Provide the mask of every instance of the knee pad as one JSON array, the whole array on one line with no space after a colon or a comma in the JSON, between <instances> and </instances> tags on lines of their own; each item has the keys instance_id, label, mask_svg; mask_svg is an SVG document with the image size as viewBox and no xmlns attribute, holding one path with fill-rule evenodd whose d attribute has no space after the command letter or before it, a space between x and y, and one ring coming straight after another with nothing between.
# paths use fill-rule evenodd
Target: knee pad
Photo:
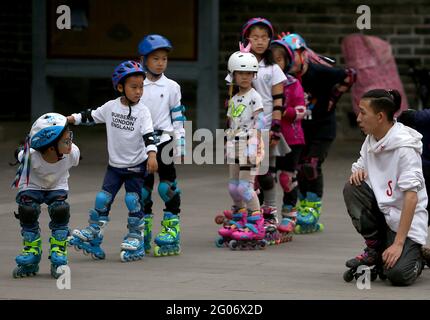
<instances>
[{"instance_id":1,"label":"knee pad","mask_svg":"<svg viewBox=\"0 0 430 320\"><path fill-rule=\"evenodd\" d=\"M239 180L230 180L228 185L229 193L233 200L238 202L242 200L241 196L238 191Z\"/></svg>"},{"instance_id":2,"label":"knee pad","mask_svg":"<svg viewBox=\"0 0 430 320\"><path fill-rule=\"evenodd\" d=\"M264 190L270 190L274 188L274 179L272 173L268 172L267 174L260 176L258 176L259 184L261 189Z\"/></svg>"},{"instance_id":3,"label":"knee pad","mask_svg":"<svg viewBox=\"0 0 430 320\"><path fill-rule=\"evenodd\" d=\"M70 207L68 203L64 201L54 201L53 203L48 206L48 212L52 222L56 224L62 225L66 225L69 223L70 215Z\"/></svg>"},{"instance_id":4,"label":"knee pad","mask_svg":"<svg viewBox=\"0 0 430 320\"><path fill-rule=\"evenodd\" d=\"M18 207L18 214L14 213L16 218L23 224L30 225L36 223L39 217L40 213L40 206L35 204L31 205L26 205L20 204Z\"/></svg>"},{"instance_id":5,"label":"knee pad","mask_svg":"<svg viewBox=\"0 0 430 320\"><path fill-rule=\"evenodd\" d=\"M315 180L318 176L318 169L319 159L316 157L308 157L310 158L306 158L305 161L302 166L303 173L306 179L309 180Z\"/></svg>"},{"instance_id":6,"label":"knee pad","mask_svg":"<svg viewBox=\"0 0 430 320\"><path fill-rule=\"evenodd\" d=\"M112 195L108 192L103 190L98 193L97 193L95 201L95 208L98 212L105 213L109 211L112 200Z\"/></svg>"},{"instance_id":7,"label":"knee pad","mask_svg":"<svg viewBox=\"0 0 430 320\"><path fill-rule=\"evenodd\" d=\"M178 197L180 193L180 189L177 187L176 180L175 182L165 181L160 181L159 185L158 186L158 191L160 196L165 203L170 201L174 198Z\"/></svg>"},{"instance_id":8,"label":"knee pad","mask_svg":"<svg viewBox=\"0 0 430 320\"><path fill-rule=\"evenodd\" d=\"M248 202L249 201L253 198L254 194L255 191L253 190L252 185L249 181L243 180L239 180L239 183L237 187L237 191L238 193L244 201Z\"/></svg>"},{"instance_id":9,"label":"knee pad","mask_svg":"<svg viewBox=\"0 0 430 320\"><path fill-rule=\"evenodd\" d=\"M126 192L125 197L125 202L128 209L130 213L136 213L142 210L141 209L140 201L138 193L132 192Z\"/></svg>"},{"instance_id":10,"label":"knee pad","mask_svg":"<svg viewBox=\"0 0 430 320\"><path fill-rule=\"evenodd\" d=\"M281 186L284 191L284 192L288 193L292 191L298 185L297 181L296 174L295 172L282 171L279 177L280 183Z\"/></svg>"}]
</instances>

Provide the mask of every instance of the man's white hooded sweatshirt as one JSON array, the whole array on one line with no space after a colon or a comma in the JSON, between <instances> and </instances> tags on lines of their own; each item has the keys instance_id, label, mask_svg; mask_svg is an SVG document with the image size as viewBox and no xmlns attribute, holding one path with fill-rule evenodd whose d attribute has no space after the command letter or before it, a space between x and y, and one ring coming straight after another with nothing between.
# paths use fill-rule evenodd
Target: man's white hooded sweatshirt
<instances>
[{"instance_id":1,"label":"man's white hooded sweatshirt","mask_svg":"<svg viewBox=\"0 0 430 320\"><path fill-rule=\"evenodd\" d=\"M375 195L379 208L384 215L387 224L390 229L397 233L403 206L404 196L406 191L412 191L417 192L418 201L410 229L408 233L408 237L417 243L425 245L427 237L427 228L428 214L426 208L428 201L422 169L421 155L422 149L421 134L414 130L400 123L396 122L382 139L378 141L371 135L367 135L360 152L360 158L352 166L352 172L362 169L367 173L367 177L365 181L372 189Z\"/></svg>"}]
</instances>

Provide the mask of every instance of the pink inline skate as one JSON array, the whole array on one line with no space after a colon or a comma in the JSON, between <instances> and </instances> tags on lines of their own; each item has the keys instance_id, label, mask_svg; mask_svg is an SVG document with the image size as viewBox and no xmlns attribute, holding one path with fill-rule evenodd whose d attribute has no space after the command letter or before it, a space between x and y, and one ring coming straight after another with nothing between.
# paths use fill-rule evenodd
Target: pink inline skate
<instances>
[{"instance_id":1,"label":"pink inline skate","mask_svg":"<svg viewBox=\"0 0 430 320\"><path fill-rule=\"evenodd\" d=\"M265 239L265 235L264 220L262 215L260 211L255 211L248 216L244 227L234 231L231 235L232 240L229 241L229 246L232 250L236 250L238 247L242 250L247 249L264 249L267 243Z\"/></svg>"}]
</instances>

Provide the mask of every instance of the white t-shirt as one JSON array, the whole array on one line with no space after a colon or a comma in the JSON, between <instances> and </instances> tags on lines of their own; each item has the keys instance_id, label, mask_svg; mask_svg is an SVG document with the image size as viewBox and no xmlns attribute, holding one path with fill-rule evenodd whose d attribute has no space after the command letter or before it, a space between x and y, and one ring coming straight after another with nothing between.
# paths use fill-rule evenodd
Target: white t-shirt
<instances>
[{"instance_id":1,"label":"white t-shirt","mask_svg":"<svg viewBox=\"0 0 430 320\"><path fill-rule=\"evenodd\" d=\"M29 184L27 185L24 177L21 178L18 188L20 192L26 190L41 190L45 191L56 190L69 190L68 181L70 168L79 164L80 152L79 148L74 144L72 144L72 149L70 154L64 154L62 159L55 163L46 162L43 158L41 153L33 149L30 149L30 154L31 160L30 169ZM19 161L22 161L23 151L21 151L18 156Z\"/></svg>"},{"instance_id":2,"label":"white t-shirt","mask_svg":"<svg viewBox=\"0 0 430 320\"><path fill-rule=\"evenodd\" d=\"M120 97L114 100L111 100L95 110L92 110L91 115L95 123L106 123L107 138L108 142L109 165L118 168L127 168L136 166L147 160L147 152L152 151L157 151L156 145L151 145L146 148L142 136L153 131L151 115L147 108L141 101L137 104L131 107L131 117L128 119L129 107L121 103ZM73 114L77 125L81 123L81 114Z\"/></svg>"},{"instance_id":3,"label":"white t-shirt","mask_svg":"<svg viewBox=\"0 0 430 320\"><path fill-rule=\"evenodd\" d=\"M286 76L280 67L276 64L270 65L266 65L263 59L259 61L259 66L256 78L252 81L253 85L257 92L261 95L263 103L264 111L266 119L266 129L270 129L271 127L273 108L272 87L287 80ZM230 74L224 79L228 82L233 81Z\"/></svg>"},{"instance_id":4,"label":"white t-shirt","mask_svg":"<svg viewBox=\"0 0 430 320\"><path fill-rule=\"evenodd\" d=\"M242 133L242 134L246 135L249 129L254 129L254 120L253 116L254 112L258 111L263 109L263 104L261 96L253 87L244 95L237 95L233 96L229 102L227 116L230 120L230 126L229 131L235 133L235 135Z\"/></svg>"},{"instance_id":5,"label":"white t-shirt","mask_svg":"<svg viewBox=\"0 0 430 320\"><path fill-rule=\"evenodd\" d=\"M427 237L427 229L428 213L426 209L428 199L422 169L421 155L422 149L421 134L414 130L400 123L396 123L383 138L377 141L370 135L367 136L362 146L360 153L360 158L352 166L352 173L362 168L367 174L366 183L371 187L375 195L379 208L384 215L387 224L392 231L397 232L403 207L404 199L404 193L407 191L417 192L418 201L408 235L409 238L418 243L425 245Z\"/></svg>"},{"instance_id":6,"label":"white t-shirt","mask_svg":"<svg viewBox=\"0 0 430 320\"><path fill-rule=\"evenodd\" d=\"M153 123L154 130L161 130L167 132L161 136L160 143L162 143L169 140L172 134L177 140L181 137L185 137L185 133L183 123L180 121L174 121L172 124L172 118L171 109L180 105L181 105L181 94L180 87L178 83L168 78L163 74L155 83L147 78L144 81L144 90L142 98L142 101L146 107L150 110Z\"/></svg>"}]
</instances>

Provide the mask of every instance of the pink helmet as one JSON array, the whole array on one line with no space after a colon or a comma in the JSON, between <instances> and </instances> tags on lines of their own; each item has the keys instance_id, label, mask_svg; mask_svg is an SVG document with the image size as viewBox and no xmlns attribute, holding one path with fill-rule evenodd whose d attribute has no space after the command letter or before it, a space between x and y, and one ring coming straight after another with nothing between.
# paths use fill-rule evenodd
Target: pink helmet
<instances>
[{"instance_id":1,"label":"pink helmet","mask_svg":"<svg viewBox=\"0 0 430 320\"><path fill-rule=\"evenodd\" d=\"M242 29L241 37L243 43L246 39L250 28L255 25L262 25L268 27L270 33L269 35L270 39L273 39L274 33L273 27L269 20L259 17L249 19L243 26Z\"/></svg>"}]
</instances>

